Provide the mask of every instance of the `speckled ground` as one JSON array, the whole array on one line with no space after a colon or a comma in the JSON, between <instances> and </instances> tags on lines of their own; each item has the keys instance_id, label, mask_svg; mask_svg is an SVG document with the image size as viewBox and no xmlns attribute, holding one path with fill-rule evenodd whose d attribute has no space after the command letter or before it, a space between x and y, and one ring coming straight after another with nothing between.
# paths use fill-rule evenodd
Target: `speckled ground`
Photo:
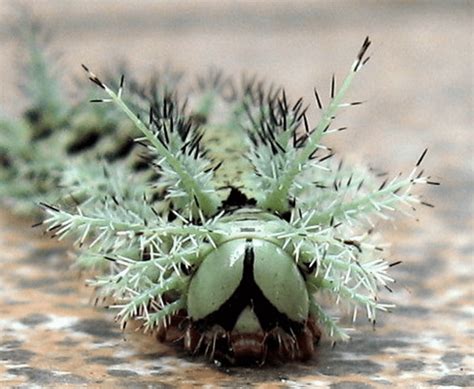
<instances>
[{"instance_id":1,"label":"speckled ground","mask_svg":"<svg viewBox=\"0 0 474 389\"><path fill-rule=\"evenodd\" d=\"M175 348L155 342L151 337L130 332L120 333L111 313L90 306L90 291L83 287L83 279L70 270L66 244L61 246L29 228L30 222L14 217L5 210L0 211L0 386L21 386L189 387L201 385L228 387L321 387L342 388L455 386L474 386L473 309L473 177L472 2L390 3L342 3L335 7L327 3L260 3L258 7L223 5L212 3L166 5L143 1L141 8L122 1L100 5L88 0L76 6L71 2L35 2L35 10L52 29L61 31L56 46L64 52L65 73L81 62L103 64L121 52L137 70L150 68L152 63L170 62L185 70L200 70L213 63L235 72L248 68L289 86L290 94L310 94L313 84L328 82L333 69L340 75L348 67L363 37L369 32L375 43L373 59L354 86L353 95L370 102L343 117L352 129L331 143L352 159L362 159L394 172L410 169L425 146L430 148L425 168L443 183L441 187L427 189L427 197L437 208L421 210L418 222L402 220L397 230L387 227L387 237L393 242L392 257L404 263L392 270L398 284L388 299L399 307L392 314L382 316L374 332L361 318L351 342L332 349L328 341L323 341L314 359L304 364L292 364L255 369L218 367L190 357ZM13 56L15 46L5 27L0 23L0 73L2 110L16 112ZM0 1L0 19L8 20L11 2Z\"/></svg>"}]
</instances>

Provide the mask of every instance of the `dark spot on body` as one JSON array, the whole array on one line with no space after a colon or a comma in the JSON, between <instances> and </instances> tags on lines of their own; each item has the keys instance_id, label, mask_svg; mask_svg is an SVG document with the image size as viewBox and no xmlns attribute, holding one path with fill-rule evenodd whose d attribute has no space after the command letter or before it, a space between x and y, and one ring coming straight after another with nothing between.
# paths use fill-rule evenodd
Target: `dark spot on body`
<instances>
[{"instance_id":1,"label":"dark spot on body","mask_svg":"<svg viewBox=\"0 0 474 389\"><path fill-rule=\"evenodd\" d=\"M125 140L120 143L112 150L108 152L104 155L105 160L109 162L113 162L119 159L123 159L129 155L133 149L135 145L135 143L133 139L130 138Z\"/></svg>"},{"instance_id":2,"label":"dark spot on body","mask_svg":"<svg viewBox=\"0 0 474 389\"><path fill-rule=\"evenodd\" d=\"M150 168L150 162L147 160L140 159L135 161L134 162L132 166L132 170L136 172L142 171L146 170Z\"/></svg>"},{"instance_id":3,"label":"dark spot on body","mask_svg":"<svg viewBox=\"0 0 474 389\"><path fill-rule=\"evenodd\" d=\"M83 152L93 147L99 140L101 136L100 132L94 131L90 131L81 135L70 144L67 146L66 150L68 154L73 155L78 153Z\"/></svg>"},{"instance_id":4,"label":"dark spot on body","mask_svg":"<svg viewBox=\"0 0 474 389\"><path fill-rule=\"evenodd\" d=\"M7 169L11 167L12 163L10 157L4 154L5 152L4 150L0 151L2 152L3 155L0 155L0 166L3 168Z\"/></svg>"}]
</instances>

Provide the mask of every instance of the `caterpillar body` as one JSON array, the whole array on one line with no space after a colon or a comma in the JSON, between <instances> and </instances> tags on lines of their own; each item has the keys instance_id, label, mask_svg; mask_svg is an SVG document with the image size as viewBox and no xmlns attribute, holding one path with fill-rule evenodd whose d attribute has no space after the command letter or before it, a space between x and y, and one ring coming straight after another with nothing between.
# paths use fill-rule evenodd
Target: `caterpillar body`
<instances>
[{"instance_id":1,"label":"caterpillar body","mask_svg":"<svg viewBox=\"0 0 474 389\"><path fill-rule=\"evenodd\" d=\"M23 49L22 74L22 86L29 103L18 120L12 119L0 114L0 199L18 213L31 216L39 213L38 202L72 204L81 203L92 197L108 186L107 182L111 164L117 167L111 170L127 169L145 183L150 177L144 168L148 166L147 158L133 140L138 134L137 129L129 122L122 120L118 111L99 104L91 106L86 98L76 103L67 96L66 89L55 70L58 66L48 49L47 34L39 23L24 15L15 28L15 33ZM129 80L126 101L137 112L147 114L151 100L157 112L166 104L173 100L173 94L182 77L171 70L153 74L148 82ZM96 170L98 163L106 166L102 172ZM87 96L92 94L92 86L83 93ZM107 76L113 84L112 76Z\"/></svg>"},{"instance_id":2,"label":"caterpillar body","mask_svg":"<svg viewBox=\"0 0 474 389\"><path fill-rule=\"evenodd\" d=\"M302 98L291 104L282 89L266 88L253 81L243 83L240 93L230 86L230 97L224 91L229 84L218 74L211 77L210 88L191 115L183 113L167 115L152 106L144 122L122 98L123 81L115 91L84 66L89 78L107 95L97 101L111 104L126 115L142 136L135 140L147 147L155 175L152 179L153 197L149 186L134 180L133 172L109 179L105 197L74 208L42 204L48 215L44 223L56 237L75 236L80 249L79 264L88 267L100 267L104 270L91 282L99 296L110 300L123 327L131 320L138 320L146 331L154 331L161 340L180 340L186 349L223 362L260 364L275 360L304 360L310 358L322 331L332 338L346 340L348 336L317 298L321 292L333 295L335 304L346 300L353 308L354 321L360 307L366 311L369 320L375 323L376 311L389 311L393 305L380 302L379 291L393 281L386 271L400 262L388 262L371 220L408 205L410 209L423 202L411 192L416 184L436 184L419 169L425 150L410 174L378 183L367 170L347 167L335 162L332 151L323 145L322 137L342 130L332 126L337 111L353 104L342 101L354 77L366 63L370 40L366 38L347 76L338 89L333 77L329 102L324 108L315 89L315 100L322 116L316 127L309 124ZM225 104L231 115L212 114L217 99Z\"/></svg>"}]
</instances>

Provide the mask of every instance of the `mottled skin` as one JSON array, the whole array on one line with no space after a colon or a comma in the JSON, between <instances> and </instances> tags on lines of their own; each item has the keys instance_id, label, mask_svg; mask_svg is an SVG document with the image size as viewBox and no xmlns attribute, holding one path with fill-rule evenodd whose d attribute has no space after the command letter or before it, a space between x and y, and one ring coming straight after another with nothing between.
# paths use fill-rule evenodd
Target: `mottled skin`
<instances>
[{"instance_id":1,"label":"mottled skin","mask_svg":"<svg viewBox=\"0 0 474 389\"><path fill-rule=\"evenodd\" d=\"M208 155L217 161L222 161L222 165L215 173L214 180L221 197L225 199L229 197L231 187L236 189L250 199L254 197L254 188L250 188L248 185L244 186L246 175L252 168L251 163L243 156L249 149L248 139L244 135L244 131L240 128L231 126L218 125L214 126L205 126L205 135L203 141L209 152Z\"/></svg>"}]
</instances>

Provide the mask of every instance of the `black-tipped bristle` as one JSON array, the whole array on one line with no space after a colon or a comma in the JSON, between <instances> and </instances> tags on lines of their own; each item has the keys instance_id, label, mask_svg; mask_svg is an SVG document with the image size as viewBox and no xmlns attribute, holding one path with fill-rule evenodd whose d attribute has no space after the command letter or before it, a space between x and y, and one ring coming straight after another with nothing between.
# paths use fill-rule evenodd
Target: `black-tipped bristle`
<instances>
[{"instance_id":1,"label":"black-tipped bristle","mask_svg":"<svg viewBox=\"0 0 474 389\"><path fill-rule=\"evenodd\" d=\"M330 95L331 99L334 99L335 93L336 82L335 79L335 74L333 74L331 82L331 90Z\"/></svg>"},{"instance_id":2,"label":"black-tipped bristle","mask_svg":"<svg viewBox=\"0 0 474 389\"><path fill-rule=\"evenodd\" d=\"M430 208L434 208L435 206L433 204L423 201L422 201L419 203L425 206Z\"/></svg>"},{"instance_id":3,"label":"black-tipped bristle","mask_svg":"<svg viewBox=\"0 0 474 389\"><path fill-rule=\"evenodd\" d=\"M88 67L83 64L81 64L82 68L87 72L91 81L101 88L105 90L106 89L104 84L100 81L98 77L90 71Z\"/></svg>"},{"instance_id":4,"label":"black-tipped bristle","mask_svg":"<svg viewBox=\"0 0 474 389\"><path fill-rule=\"evenodd\" d=\"M60 209L53 206L49 204L42 202L40 202L39 205L44 208L51 210L55 212L60 212Z\"/></svg>"},{"instance_id":5,"label":"black-tipped bristle","mask_svg":"<svg viewBox=\"0 0 474 389\"><path fill-rule=\"evenodd\" d=\"M316 88L314 88L314 93L316 102L320 110L324 109L323 108L319 95Z\"/></svg>"},{"instance_id":6,"label":"black-tipped bristle","mask_svg":"<svg viewBox=\"0 0 474 389\"><path fill-rule=\"evenodd\" d=\"M389 264L389 267L393 267L398 265L402 263L402 261L400 260L393 262Z\"/></svg>"},{"instance_id":7,"label":"black-tipped bristle","mask_svg":"<svg viewBox=\"0 0 474 389\"><path fill-rule=\"evenodd\" d=\"M357 60L356 64L354 68L354 72L357 72L363 64L367 62L366 60L365 62L364 56L366 53L371 43L371 42L368 36L367 36L364 41L362 46L357 56Z\"/></svg>"},{"instance_id":8,"label":"black-tipped bristle","mask_svg":"<svg viewBox=\"0 0 474 389\"><path fill-rule=\"evenodd\" d=\"M421 155L416 164L416 167L419 167L425 157L427 153L428 149L426 148Z\"/></svg>"}]
</instances>

